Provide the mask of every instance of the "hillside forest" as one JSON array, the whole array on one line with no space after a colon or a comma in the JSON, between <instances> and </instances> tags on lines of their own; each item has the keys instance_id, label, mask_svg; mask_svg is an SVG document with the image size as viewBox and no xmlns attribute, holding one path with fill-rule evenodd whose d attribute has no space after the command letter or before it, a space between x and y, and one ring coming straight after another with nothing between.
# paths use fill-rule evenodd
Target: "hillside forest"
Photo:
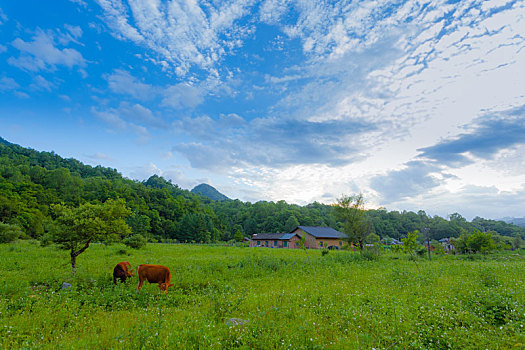
<instances>
[{"instance_id":1,"label":"hillside forest","mask_svg":"<svg viewBox=\"0 0 525 350\"><path fill-rule=\"evenodd\" d=\"M330 226L336 229L342 229L342 224L334 214L333 206L316 202L303 206L289 204L284 201L272 202L262 201L254 203L231 200L224 196L215 201L199 191L191 192L155 174L145 181L138 181L125 178L115 169L86 165L77 160L63 158L53 152L41 152L10 143L0 138L0 240L5 241L16 238L30 238L42 240L56 227L56 216L52 208L58 204L68 207L75 208L87 203L101 204L111 199L123 201L131 213L126 220L133 234L139 234L151 241L203 242L229 241L259 233L288 232L298 226ZM525 240L525 229L508 223L476 217L470 222L456 212L447 218L427 215L423 210L417 212L405 211L401 212L380 209L366 211L365 215L371 224L372 237L402 239L409 232L429 227L431 239L458 237L463 233L478 231L491 233L502 240L519 237ZM209 192L211 186L200 186Z\"/></svg>"}]
</instances>

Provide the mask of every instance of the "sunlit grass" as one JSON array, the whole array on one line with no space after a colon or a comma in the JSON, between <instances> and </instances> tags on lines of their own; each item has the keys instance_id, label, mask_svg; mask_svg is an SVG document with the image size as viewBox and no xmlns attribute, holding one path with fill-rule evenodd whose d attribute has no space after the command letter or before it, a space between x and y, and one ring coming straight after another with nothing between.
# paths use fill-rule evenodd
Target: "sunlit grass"
<instances>
[{"instance_id":1,"label":"sunlit grass","mask_svg":"<svg viewBox=\"0 0 525 350\"><path fill-rule=\"evenodd\" d=\"M267 349L287 348L440 349L519 348L525 345L525 261L521 255L509 254L471 259L451 256L436 257L430 262L423 259L411 261L402 255L385 254L373 260L362 260L358 253L342 251L321 256L321 251L309 251L310 260L302 250L293 250L195 245L148 245L144 250L133 250L120 245L94 245L78 257L78 275L72 280L67 252L26 242L0 246L0 348L151 348L220 349L233 347ZM113 285L111 276L115 263L128 260L134 268L142 262L170 266L174 287L164 296L155 285L145 284L142 293L135 292L136 278L125 284ZM63 282L73 283L72 289L60 289Z\"/></svg>"}]
</instances>

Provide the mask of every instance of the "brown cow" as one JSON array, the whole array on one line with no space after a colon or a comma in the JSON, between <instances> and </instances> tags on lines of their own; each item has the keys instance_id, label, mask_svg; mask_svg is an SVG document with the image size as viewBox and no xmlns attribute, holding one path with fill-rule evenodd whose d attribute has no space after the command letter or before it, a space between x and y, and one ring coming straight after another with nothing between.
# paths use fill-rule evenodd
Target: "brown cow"
<instances>
[{"instance_id":1,"label":"brown cow","mask_svg":"<svg viewBox=\"0 0 525 350\"><path fill-rule=\"evenodd\" d=\"M160 290L166 294L168 290L168 287L173 286L173 284L170 284L171 280L171 273L169 268L161 265L140 264L137 268L137 273L139 278L139 282L137 286L137 290L141 290L144 281L146 280L150 283L158 283Z\"/></svg>"},{"instance_id":2,"label":"brown cow","mask_svg":"<svg viewBox=\"0 0 525 350\"><path fill-rule=\"evenodd\" d=\"M129 262L125 261L126 262L121 262L116 265L113 272L113 280L116 285L117 283L117 279L120 279L121 282L125 282L128 277L132 277L133 275L132 271L131 270L131 266Z\"/></svg>"}]
</instances>

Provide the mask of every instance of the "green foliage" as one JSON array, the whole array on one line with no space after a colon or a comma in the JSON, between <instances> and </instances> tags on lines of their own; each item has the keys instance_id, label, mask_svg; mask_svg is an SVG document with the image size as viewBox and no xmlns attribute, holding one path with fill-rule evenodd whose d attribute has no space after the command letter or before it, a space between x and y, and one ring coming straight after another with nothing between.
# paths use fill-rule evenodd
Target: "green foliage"
<instances>
[{"instance_id":1,"label":"green foliage","mask_svg":"<svg viewBox=\"0 0 525 350\"><path fill-rule=\"evenodd\" d=\"M456 241L455 245L457 250L462 253L488 253L496 249L497 247L489 232L474 231L473 233L469 234L464 234Z\"/></svg>"},{"instance_id":2,"label":"green foliage","mask_svg":"<svg viewBox=\"0 0 525 350\"><path fill-rule=\"evenodd\" d=\"M357 195L349 196L343 196L336 201L338 202L334 205L335 215L342 223L343 227L343 231L348 237L349 244L357 244L362 252L367 238L372 232L373 227L365 215L364 204L364 199L362 194Z\"/></svg>"},{"instance_id":3,"label":"green foliage","mask_svg":"<svg viewBox=\"0 0 525 350\"><path fill-rule=\"evenodd\" d=\"M212 200L217 201L227 201L231 200L229 198L218 191L213 187L207 184L200 184L192 189L191 192L193 193L202 195Z\"/></svg>"},{"instance_id":4,"label":"green foliage","mask_svg":"<svg viewBox=\"0 0 525 350\"><path fill-rule=\"evenodd\" d=\"M512 241L512 246L513 250L517 250L520 249L522 242L521 243L521 238L518 236L516 236Z\"/></svg>"},{"instance_id":5,"label":"green foliage","mask_svg":"<svg viewBox=\"0 0 525 350\"><path fill-rule=\"evenodd\" d=\"M52 152L40 152L0 141L0 221L12 225L17 225L24 233L23 237L45 240L56 230L51 208L57 203L76 208L85 203L101 204L110 199L122 199L133 214L126 220L133 232L149 239L189 242L230 241L237 230L248 236L263 232L287 232L299 225L312 226L329 226L343 231L345 219L334 215L336 207L315 202L304 206L288 204L284 201L248 203L237 200L215 201L182 189L158 175L154 175L144 182L133 181L122 177L115 169L85 165L74 159L65 159ZM381 209L362 211L370 232L374 232L381 237L401 238L405 233L429 226L432 239L458 237L462 231L485 230L496 232L501 236L525 238L525 229L504 222L477 218L469 222L455 212L447 219L436 216L431 218L424 212L390 211ZM500 246L505 248L510 242L502 240Z\"/></svg>"},{"instance_id":6,"label":"green foliage","mask_svg":"<svg viewBox=\"0 0 525 350\"><path fill-rule=\"evenodd\" d=\"M20 228L16 225L7 224L0 222L0 243L10 243L23 236L23 233Z\"/></svg>"},{"instance_id":7,"label":"green foliage","mask_svg":"<svg viewBox=\"0 0 525 350\"><path fill-rule=\"evenodd\" d=\"M415 253L419 245L418 245L417 241L419 233L419 231L415 230L416 231L408 232L407 237L400 239L404 243L403 244L402 248L404 252L411 255Z\"/></svg>"},{"instance_id":8,"label":"green foliage","mask_svg":"<svg viewBox=\"0 0 525 350\"><path fill-rule=\"evenodd\" d=\"M381 239L378 235L374 233L370 233L366 239L365 242L371 244L375 244L379 243Z\"/></svg>"},{"instance_id":9,"label":"green foliage","mask_svg":"<svg viewBox=\"0 0 525 350\"><path fill-rule=\"evenodd\" d=\"M239 230L237 230L234 235L234 237L233 237L236 242L242 242L244 237L241 231Z\"/></svg>"},{"instance_id":10,"label":"green foliage","mask_svg":"<svg viewBox=\"0 0 525 350\"><path fill-rule=\"evenodd\" d=\"M123 243L127 246L131 248L137 249L141 249L147 246L147 239L143 236L140 234L134 234L124 239Z\"/></svg>"},{"instance_id":11,"label":"green foliage","mask_svg":"<svg viewBox=\"0 0 525 350\"><path fill-rule=\"evenodd\" d=\"M93 204L87 203L75 208L61 204L53 205L52 210L57 224L54 231L51 232L51 240L59 246L60 248L70 250L71 262L74 274L76 269L76 257L85 251L92 242L114 242L129 234L131 230L125 221L125 218L130 215L130 210L126 208L124 200L109 200L102 204Z\"/></svg>"}]
</instances>

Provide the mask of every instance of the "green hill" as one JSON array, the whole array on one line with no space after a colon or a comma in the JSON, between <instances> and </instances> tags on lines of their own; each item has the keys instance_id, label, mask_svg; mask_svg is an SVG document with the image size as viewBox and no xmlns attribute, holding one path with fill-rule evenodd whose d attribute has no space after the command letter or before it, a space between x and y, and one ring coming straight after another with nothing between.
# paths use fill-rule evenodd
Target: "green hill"
<instances>
[{"instance_id":1,"label":"green hill","mask_svg":"<svg viewBox=\"0 0 525 350\"><path fill-rule=\"evenodd\" d=\"M332 206L315 202L304 206L289 204L284 201L262 201L254 203L231 200L210 185L202 184L190 191L182 189L176 184L157 175L153 175L145 181L138 181L125 178L116 169L87 165L75 159L65 159L52 152L41 152L10 143L0 137L0 223L17 226L25 237L40 239L53 230L54 222L53 205L60 203L73 207L86 203L103 203L109 199L122 199L133 213L127 220L133 231L152 239L168 239L183 242L206 242L232 239L235 232L239 231L248 237L255 233L274 232L287 232L297 226L327 226L342 230L341 224L334 216ZM402 238L409 232L429 226L432 239L458 237L461 233L476 230L496 232L505 236L525 236L525 229L502 221L488 220L478 217L469 222L458 214L451 215L450 220L435 216L431 217L422 212L417 213L404 211L370 210L366 212L375 233L381 237Z\"/></svg>"},{"instance_id":2,"label":"green hill","mask_svg":"<svg viewBox=\"0 0 525 350\"><path fill-rule=\"evenodd\" d=\"M212 200L219 201L227 201L231 199L221 193L212 186L211 186L207 184L201 184L194 187L191 191L191 192L196 194L200 194L207 197Z\"/></svg>"},{"instance_id":3,"label":"green hill","mask_svg":"<svg viewBox=\"0 0 525 350\"><path fill-rule=\"evenodd\" d=\"M10 143L1 137L0 138L0 144L6 145L10 145L12 143Z\"/></svg>"}]
</instances>

